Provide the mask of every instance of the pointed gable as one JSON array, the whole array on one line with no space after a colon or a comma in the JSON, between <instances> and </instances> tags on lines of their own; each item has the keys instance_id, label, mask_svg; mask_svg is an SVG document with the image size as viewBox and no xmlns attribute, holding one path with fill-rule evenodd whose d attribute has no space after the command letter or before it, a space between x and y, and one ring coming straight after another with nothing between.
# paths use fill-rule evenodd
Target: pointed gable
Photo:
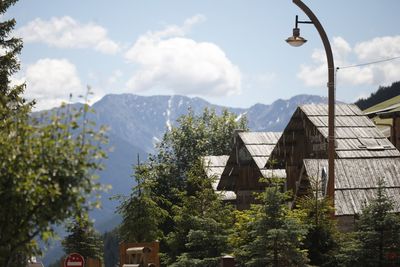
<instances>
[{"instance_id":1,"label":"pointed gable","mask_svg":"<svg viewBox=\"0 0 400 267\"><path fill-rule=\"evenodd\" d=\"M258 178L263 177L271 176L271 174L265 167L271 153L280 137L281 133L277 132L236 132L234 138L234 144L225 168L222 174L218 189L232 190L236 190L236 184L244 184L241 182L247 182L249 186L258 183ZM277 170L273 174L281 177L285 175L284 170ZM244 167L246 170L246 181L238 181L243 174Z\"/></svg>"},{"instance_id":2,"label":"pointed gable","mask_svg":"<svg viewBox=\"0 0 400 267\"><path fill-rule=\"evenodd\" d=\"M336 158L353 158L400 157L400 153L393 145L379 130L369 118L356 106L352 104L335 104L335 118ZM303 158L313 158L318 157L323 158L327 158L328 120L328 105L320 104L311 104L298 107L284 131L277 145L272 153L272 157L279 159L287 158L291 152L305 154L300 151L294 151L294 145L299 139L304 138L303 142L309 142L311 145L306 153Z\"/></svg>"}]
</instances>

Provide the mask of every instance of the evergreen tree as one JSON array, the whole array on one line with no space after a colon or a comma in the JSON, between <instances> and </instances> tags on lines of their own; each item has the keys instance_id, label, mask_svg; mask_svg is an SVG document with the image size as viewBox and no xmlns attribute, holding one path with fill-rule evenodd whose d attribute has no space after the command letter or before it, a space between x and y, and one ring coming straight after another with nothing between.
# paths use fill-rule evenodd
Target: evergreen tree
<instances>
[{"instance_id":1,"label":"evergreen tree","mask_svg":"<svg viewBox=\"0 0 400 267\"><path fill-rule=\"evenodd\" d=\"M188 209L188 198L193 197L204 188L195 187L193 182L189 182L189 177L199 162L200 157L208 155L223 155L229 153L232 145L232 133L239 128L246 129L246 121L243 117L237 122L236 115L224 110L220 116L213 110L205 109L202 115L195 115L191 109L188 114L181 117L177 120L177 125L172 127L170 131L166 132L162 140L158 145L156 153L150 156L149 161L140 168L146 171L138 177L142 180L134 190L130 198L123 202L119 209L124 218L124 222L126 226L133 223L140 211L135 203L142 201L140 207L148 206L150 210L158 210L154 214L160 215L161 224L157 225L160 220L151 225L158 226L149 232L158 234L152 236L160 236L156 230L160 228L162 236L160 246L162 261L172 263L180 256L185 257L184 253L188 252L191 245L186 246L187 242L187 237L191 228L186 228L180 234L177 225L181 223L184 209L191 217L192 222L198 219L194 230L205 224L198 215L197 209ZM174 243L174 240L186 240L178 246L168 246L166 239L167 235L170 244ZM142 193L142 197L138 199L139 188ZM134 229L134 227L125 227L124 232L129 232L127 228ZM190 259L197 256L189 254ZM214 258L214 254L205 254ZM124 213L129 205L129 212ZM194 231L191 238L195 238L195 231ZM150 217L146 220L153 221ZM204 178L204 174L198 177ZM144 228L140 228L142 232Z\"/></svg>"},{"instance_id":2,"label":"evergreen tree","mask_svg":"<svg viewBox=\"0 0 400 267\"><path fill-rule=\"evenodd\" d=\"M11 118L19 112L27 113L31 107L33 103L27 103L25 99L22 96L25 88L25 84L14 86L10 86L10 77L19 70L20 66L17 56L22 51L23 44L21 39L9 36L14 28L16 23L15 19L0 22L0 52L1 50L0 59L0 119L3 120L7 118ZM0 14L3 15L9 7L15 4L18 0L2 0L0 3Z\"/></svg>"},{"instance_id":3,"label":"evergreen tree","mask_svg":"<svg viewBox=\"0 0 400 267\"><path fill-rule=\"evenodd\" d=\"M281 185L278 183L274 186L267 188L261 196L262 205L255 205L255 209L259 210L260 214L256 216L254 221L249 221L250 238L250 242L235 249L236 253L239 250L241 254L241 258L246 260L244 262L240 262L241 266L306 266L307 262L307 251L300 248L307 232L307 228L301 222L289 209L287 203L288 199L288 195L281 192Z\"/></svg>"},{"instance_id":4,"label":"evergreen tree","mask_svg":"<svg viewBox=\"0 0 400 267\"><path fill-rule=\"evenodd\" d=\"M93 223L86 218L82 220L75 220L68 228L69 235L65 237L62 243L64 250L66 254L77 253L81 255L86 259L88 258L99 259L103 262L103 241L100 234L96 232L93 227Z\"/></svg>"},{"instance_id":5,"label":"evergreen tree","mask_svg":"<svg viewBox=\"0 0 400 267\"><path fill-rule=\"evenodd\" d=\"M358 266L392 266L400 263L400 219L399 215L393 213L394 203L386 194L384 190L384 181L379 178L376 198L371 201L368 206L364 207L357 224L356 238L360 244L359 257L359 261ZM390 258L395 255L395 259Z\"/></svg>"},{"instance_id":6,"label":"evergreen tree","mask_svg":"<svg viewBox=\"0 0 400 267\"><path fill-rule=\"evenodd\" d=\"M393 83L389 86L380 86L376 92L370 94L370 96L366 98L362 98L356 101L355 104L356 105L362 110L364 110L377 104L380 103L397 96L400 95L400 82L398 81Z\"/></svg>"},{"instance_id":7,"label":"evergreen tree","mask_svg":"<svg viewBox=\"0 0 400 267\"><path fill-rule=\"evenodd\" d=\"M104 265L107 267L113 267L118 266L119 256L119 246L120 240L118 236L118 232L116 228L113 231L107 232L103 234L104 252Z\"/></svg>"},{"instance_id":8,"label":"evergreen tree","mask_svg":"<svg viewBox=\"0 0 400 267\"><path fill-rule=\"evenodd\" d=\"M198 161L187 174L188 190L184 193L182 206L175 206L175 215L174 220L176 225L174 231L169 234L167 238L168 245L171 249L169 255L168 266L182 267L185 266L218 266L219 259L223 253L228 251L228 245L227 241L228 231L232 223L230 216L231 212L229 207L224 205L219 195L215 193L212 187L213 179L206 176L203 169L202 163Z\"/></svg>"},{"instance_id":9,"label":"evergreen tree","mask_svg":"<svg viewBox=\"0 0 400 267\"><path fill-rule=\"evenodd\" d=\"M312 189L309 195L297 200L297 205L294 212L298 214L301 219L303 224L307 226L308 230L304 243L304 248L308 250L308 256L310 260L310 264L320 266L336 266L335 256L339 247L338 242L339 234L337 230L335 221L332 216L334 210L329 199L318 194L321 192L321 184L319 179L314 179L310 179Z\"/></svg>"},{"instance_id":10,"label":"evergreen tree","mask_svg":"<svg viewBox=\"0 0 400 267\"><path fill-rule=\"evenodd\" d=\"M256 221L261 220L262 214L262 205L257 204L253 204L250 209L246 210L233 210L233 217L234 223L232 229L229 234L228 239L229 245L233 250L233 254L237 263L241 266L245 266L245 263L249 262L252 257L252 253L249 246L246 245L250 243L254 240L254 234L253 229Z\"/></svg>"},{"instance_id":11,"label":"evergreen tree","mask_svg":"<svg viewBox=\"0 0 400 267\"><path fill-rule=\"evenodd\" d=\"M167 215L163 209L158 206L155 200L158 197L151 192L151 182L153 181L150 176L152 171L145 165L137 165L135 168L135 175L136 185L133 189L130 197L123 200L118 208L118 212L122 215L123 220L119 228L119 235L120 239L129 242L151 242L158 240L162 237L162 233L159 229L161 223Z\"/></svg>"}]
</instances>

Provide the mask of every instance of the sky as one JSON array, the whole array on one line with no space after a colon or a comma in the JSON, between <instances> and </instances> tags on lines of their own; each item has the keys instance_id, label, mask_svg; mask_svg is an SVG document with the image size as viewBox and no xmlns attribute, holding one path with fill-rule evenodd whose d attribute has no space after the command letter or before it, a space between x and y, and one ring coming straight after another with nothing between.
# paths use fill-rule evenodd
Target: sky
<instances>
[{"instance_id":1,"label":"sky","mask_svg":"<svg viewBox=\"0 0 400 267\"><path fill-rule=\"evenodd\" d=\"M47 109L58 105L72 94L72 101L80 101L79 96L85 94L87 86L92 90L91 102L95 102L106 94L132 93L142 95L165 95L176 94L203 98L215 104L246 108L257 103L269 104L278 99L287 99L298 94L327 95L327 74L326 57L320 37L312 24L300 24L301 35L309 41L299 48L290 47L285 41L292 33L296 14L301 21L309 19L291 0L145 0L107 0L56 0L20 0L3 15L1 20L15 18L17 22L13 35L24 39L24 48L20 56L21 71L13 77L15 83L26 82L26 97L37 101L36 109ZM336 67L341 67L376 61L400 56L400 38L398 14L400 7L400 0L334 0L303 0L320 20L331 42ZM342 69L336 72L336 98L341 101L352 102L400 79L400 59L374 64Z\"/></svg>"}]
</instances>

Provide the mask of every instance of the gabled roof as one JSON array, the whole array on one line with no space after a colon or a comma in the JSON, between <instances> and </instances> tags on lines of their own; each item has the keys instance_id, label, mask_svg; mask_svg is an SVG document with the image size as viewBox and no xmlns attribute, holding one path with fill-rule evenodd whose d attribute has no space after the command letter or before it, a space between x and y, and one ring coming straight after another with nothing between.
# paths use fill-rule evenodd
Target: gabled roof
<instances>
[{"instance_id":1,"label":"gabled roof","mask_svg":"<svg viewBox=\"0 0 400 267\"><path fill-rule=\"evenodd\" d=\"M213 177L213 176L219 179L220 178L225 167L229 156L225 155L220 155L222 156L206 156L202 157L203 166L207 176L209 177Z\"/></svg>"},{"instance_id":2,"label":"gabled roof","mask_svg":"<svg viewBox=\"0 0 400 267\"><path fill-rule=\"evenodd\" d=\"M387 157L400 157L400 153L393 145L379 130L375 125L356 105L350 104L335 104L335 123L336 153L337 158L364 158ZM280 146L284 146L284 135L294 130L304 129L304 120L309 120L316 128L326 141L328 138L328 105L322 104L310 104L298 107L284 131L282 136L275 149L278 150ZM272 151L274 155L278 151ZM302 121L297 121L300 117Z\"/></svg>"},{"instance_id":3,"label":"gabled roof","mask_svg":"<svg viewBox=\"0 0 400 267\"><path fill-rule=\"evenodd\" d=\"M238 135L243 142L247 150L251 155L254 161L261 170L265 165L268 160L270 155L281 135L281 132L239 132Z\"/></svg>"},{"instance_id":4,"label":"gabled roof","mask_svg":"<svg viewBox=\"0 0 400 267\"><path fill-rule=\"evenodd\" d=\"M400 212L400 158L377 158L373 159L335 159L335 216L360 214L364 204L368 204L371 199L375 198L377 193L378 179L380 178L384 180L384 190L389 197L393 199L395 204L394 209L395 212ZM328 162L326 159L303 159L305 173L310 177L320 177L322 168L328 169Z\"/></svg>"},{"instance_id":5,"label":"gabled roof","mask_svg":"<svg viewBox=\"0 0 400 267\"><path fill-rule=\"evenodd\" d=\"M396 109L400 107L400 95L399 95L379 103L371 107L370 107L363 111L364 113L370 117L372 117L378 114L379 113L390 111Z\"/></svg>"},{"instance_id":6,"label":"gabled roof","mask_svg":"<svg viewBox=\"0 0 400 267\"><path fill-rule=\"evenodd\" d=\"M399 95L379 103L371 107L370 107L363 111L365 115L372 119L377 126L380 130L387 138L391 138L391 127L393 124L393 117L400 117L400 95Z\"/></svg>"},{"instance_id":7,"label":"gabled roof","mask_svg":"<svg viewBox=\"0 0 400 267\"><path fill-rule=\"evenodd\" d=\"M396 104L391 105L387 107L383 108L368 112L365 112L365 116L366 115L370 117L376 115L391 113L400 111L400 103L396 103Z\"/></svg>"},{"instance_id":8,"label":"gabled roof","mask_svg":"<svg viewBox=\"0 0 400 267\"><path fill-rule=\"evenodd\" d=\"M213 182L212 186L213 188L216 192L221 194L223 199L226 200L232 200L236 199L236 195L234 192L230 191L218 191L217 188L219 182L223 171L226 165L229 156L225 155L221 155L223 156L208 156L202 157L203 167L207 177L216 179Z\"/></svg>"},{"instance_id":9,"label":"gabled roof","mask_svg":"<svg viewBox=\"0 0 400 267\"><path fill-rule=\"evenodd\" d=\"M234 179L231 175L234 167L239 167L239 157L240 151L237 150L238 143L242 143L244 152L250 156L250 161L253 161L260 171L261 175L266 178L269 178L273 176L278 177L286 177L286 173L285 170L275 170L272 172L264 167L269 159L270 155L281 135L281 132L235 132L235 138L236 140L231 152L225 168L221 176L220 182L218 186L219 189L226 189L233 190L235 183Z\"/></svg>"}]
</instances>

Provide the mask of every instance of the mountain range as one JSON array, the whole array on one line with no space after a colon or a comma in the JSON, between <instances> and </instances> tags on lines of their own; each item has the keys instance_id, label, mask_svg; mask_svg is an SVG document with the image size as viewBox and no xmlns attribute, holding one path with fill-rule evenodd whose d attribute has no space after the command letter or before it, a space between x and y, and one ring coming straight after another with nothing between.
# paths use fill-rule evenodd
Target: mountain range
<instances>
[{"instance_id":1,"label":"mountain range","mask_svg":"<svg viewBox=\"0 0 400 267\"><path fill-rule=\"evenodd\" d=\"M99 173L101 183L111 185L112 189L102 194L103 209L92 211L91 218L95 219L95 226L101 232L112 230L120 222L120 218L115 211L119 200L109 198L117 195L128 196L134 183L132 176L133 168L139 160L144 162L150 153L155 151L155 144L161 140L164 133L176 124L176 120L190 109L196 114L201 114L205 108L215 109L218 114L225 108L239 116L246 116L250 130L255 131L282 131L286 125L297 106L304 104L317 103L327 103L327 98L314 95L298 95L286 100L279 99L269 105L261 104L256 104L248 108L237 108L215 105L197 97L192 98L178 95L166 96L142 96L130 94L111 94L105 96L100 100L92 105L95 112L91 118L97 125L105 125L109 127L108 137L111 150L108 154L108 159L104 161L105 169ZM49 251L43 262L50 262L60 257L61 249L57 248L58 252Z\"/></svg>"},{"instance_id":2,"label":"mountain range","mask_svg":"<svg viewBox=\"0 0 400 267\"><path fill-rule=\"evenodd\" d=\"M103 208L93 212L92 216L96 221L97 228L102 231L108 230L115 226L115 209L118 204L118 200L109 200L110 197L117 195L128 195L134 183L132 176L133 167L139 161L145 161L149 153L153 153L155 144L161 140L164 133L174 125L179 117L187 113L190 108L196 114L201 114L205 108L215 109L218 114L226 109L240 116L247 116L250 131L282 131L298 105L312 103L327 103L327 98L313 95L298 95L286 100L280 99L269 105L261 104L254 105L249 108L236 108L214 105L198 97L192 98L178 95L168 96L142 96L130 94L122 94L118 95L112 94L104 97L93 105L95 112L92 118L98 125L107 125L109 129L108 135L112 149L105 163L105 170L100 173L100 182L111 185L112 189L108 192L103 194ZM105 218L109 218L113 223L108 223Z\"/></svg>"}]
</instances>

